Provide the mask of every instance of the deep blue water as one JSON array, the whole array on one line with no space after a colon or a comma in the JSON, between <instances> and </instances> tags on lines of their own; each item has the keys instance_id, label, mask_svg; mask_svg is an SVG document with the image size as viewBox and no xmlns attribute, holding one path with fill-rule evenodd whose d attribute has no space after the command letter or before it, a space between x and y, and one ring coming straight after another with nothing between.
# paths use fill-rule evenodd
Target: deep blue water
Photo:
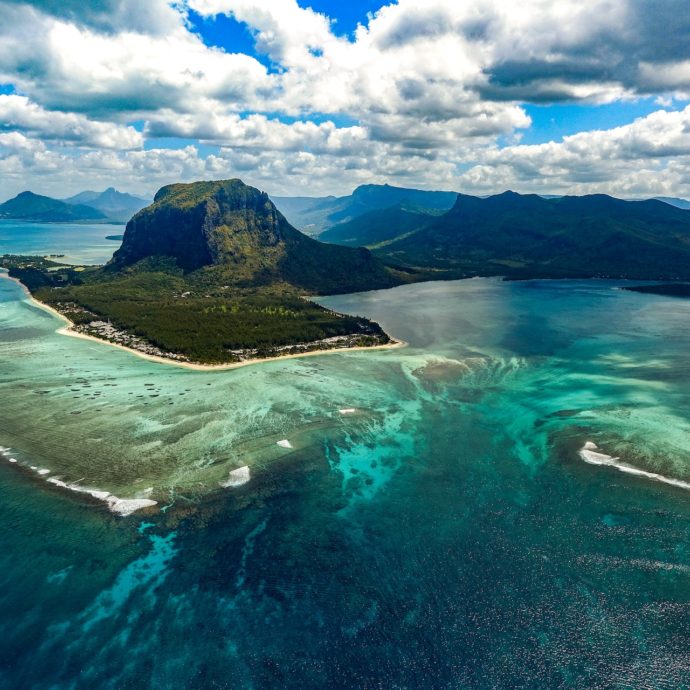
<instances>
[{"instance_id":1,"label":"deep blue water","mask_svg":"<svg viewBox=\"0 0 690 690\"><path fill-rule=\"evenodd\" d=\"M156 365L110 348L57 335L58 321L25 301L18 286L0 278L0 441L18 462L0 462L0 688L690 688L690 491L581 460L579 451L588 440L632 467L678 481L690 481L690 301L623 292L614 283L568 281L511 283L489 280L436 283L322 300L339 311L366 314L409 343L407 349L306 358L223 372L197 373ZM159 504L149 512L118 518L97 501L49 485L31 466L125 496L147 486ZM250 465L253 479L237 490L219 487L229 468ZM290 451L275 444L289 438Z\"/></svg>"}]
</instances>

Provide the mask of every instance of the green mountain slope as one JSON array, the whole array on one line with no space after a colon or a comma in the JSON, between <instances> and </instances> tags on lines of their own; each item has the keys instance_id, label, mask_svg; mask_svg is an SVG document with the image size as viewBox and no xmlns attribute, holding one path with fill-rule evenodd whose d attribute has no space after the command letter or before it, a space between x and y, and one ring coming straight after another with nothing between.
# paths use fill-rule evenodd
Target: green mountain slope
<instances>
[{"instance_id":1,"label":"green mountain slope","mask_svg":"<svg viewBox=\"0 0 690 690\"><path fill-rule=\"evenodd\" d=\"M522 277L602 276L647 279L677 279L690 277L690 213L656 200L629 202L602 195L547 199L534 195L523 195L508 192L484 199L461 194L451 211L410 235L402 237L377 250L378 255L396 263L445 271L451 275L483 275L500 274Z\"/></svg>"},{"instance_id":2,"label":"green mountain slope","mask_svg":"<svg viewBox=\"0 0 690 690\"><path fill-rule=\"evenodd\" d=\"M95 220L103 220L106 215L94 208L81 204L73 205L49 197L38 195L27 190L0 205L0 218L45 222L61 222Z\"/></svg>"},{"instance_id":3,"label":"green mountain slope","mask_svg":"<svg viewBox=\"0 0 690 690\"><path fill-rule=\"evenodd\" d=\"M118 270L151 257L169 257L186 273L202 270L224 284L232 284L244 287L257 287L283 282L306 291L324 293L364 290L391 286L401 281L386 266L366 250L327 245L306 236L291 226L265 193L246 185L239 180L169 185L157 193L153 204L135 215L127 226L121 248L115 254L108 268Z\"/></svg>"},{"instance_id":4,"label":"green mountain slope","mask_svg":"<svg viewBox=\"0 0 690 690\"><path fill-rule=\"evenodd\" d=\"M432 212L425 209L421 210L398 205L387 209L370 211L350 220L336 225L328 229L318 236L321 241L347 246L362 246L374 248L414 231L418 230L433 220L435 216Z\"/></svg>"},{"instance_id":5,"label":"green mountain slope","mask_svg":"<svg viewBox=\"0 0 690 690\"><path fill-rule=\"evenodd\" d=\"M310 235L318 236L325 230L339 223L347 222L372 211L385 209L398 205L404 205L422 210L427 210L439 212L446 211L452 207L457 197L456 192L430 191L395 187L388 185L363 185L354 190L351 195L340 197L309 198L305 197L275 197L276 206L286 215L291 224Z\"/></svg>"}]
</instances>

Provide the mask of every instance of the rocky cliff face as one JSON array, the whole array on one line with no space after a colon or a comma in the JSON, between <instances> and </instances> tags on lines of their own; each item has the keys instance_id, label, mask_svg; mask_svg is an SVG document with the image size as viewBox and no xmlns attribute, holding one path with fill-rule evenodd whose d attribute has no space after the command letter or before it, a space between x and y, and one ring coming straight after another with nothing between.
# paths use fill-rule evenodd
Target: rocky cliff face
<instances>
[{"instance_id":1,"label":"rocky cliff face","mask_svg":"<svg viewBox=\"0 0 690 690\"><path fill-rule=\"evenodd\" d=\"M266 194L237 180L169 185L157 193L153 204L136 214L127 225L122 246L114 255L110 268L123 269L149 257L171 257L186 273L208 268L222 275L224 280L246 285L264 285L278 281L284 281L306 290L321 292L337 292L387 287L401 282L384 265L366 250L338 247L317 242L294 229L275 207Z\"/></svg>"}]
</instances>

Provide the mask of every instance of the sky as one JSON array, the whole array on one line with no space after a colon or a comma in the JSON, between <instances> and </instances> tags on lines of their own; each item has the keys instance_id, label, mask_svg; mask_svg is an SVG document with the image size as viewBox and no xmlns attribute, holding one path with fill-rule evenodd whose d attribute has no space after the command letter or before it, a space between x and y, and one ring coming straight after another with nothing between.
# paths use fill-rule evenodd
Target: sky
<instances>
[{"instance_id":1,"label":"sky","mask_svg":"<svg viewBox=\"0 0 690 690\"><path fill-rule=\"evenodd\" d=\"M608 193L625 198L668 196L690 198L690 14L687 0L347 0L42 0L31 2L0 0L0 202L25 190L57 197L110 187L147 197L170 182L237 177L274 195L313 196L349 194L359 184L377 183L487 195L509 189L525 193L562 194Z\"/></svg>"}]
</instances>

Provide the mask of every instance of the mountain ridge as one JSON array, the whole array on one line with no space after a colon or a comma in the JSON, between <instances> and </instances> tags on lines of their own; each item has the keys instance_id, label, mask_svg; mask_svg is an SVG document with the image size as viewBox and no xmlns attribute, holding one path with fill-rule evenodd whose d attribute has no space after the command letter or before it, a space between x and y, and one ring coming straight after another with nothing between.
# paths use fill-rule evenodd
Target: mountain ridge
<instances>
[{"instance_id":1,"label":"mountain ridge","mask_svg":"<svg viewBox=\"0 0 690 690\"><path fill-rule=\"evenodd\" d=\"M305 233L316 237L337 224L350 221L366 213L402 204L437 211L445 211L451 208L457 195L455 192L422 190L384 185L367 184L358 186L350 195L339 197L274 197L278 209L282 211L290 223Z\"/></svg>"},{"instance_id":2,"label":"mountain ridge","mask_svg":"<svg viewBox=\"0 0 690 690\"><path fill-rule=\"evenodd\" d=\"M157 192L152 204L136 214L127 225L121 247L117 250L108 266L110 270L120 269L152 257L170 257L183 271L209 270L223 274L225 280L248 286L282 281L304 290L320 292L349 291L391 286L402 282L366 249L345 248L322 243L305 235L292 227L265 193L234 179L230 180L168 185Z\"/></svg>"},{"instance_id":3,"label":"mountain ridge","mask_svg":"<svg viewBox=\"0 0 690 690\"><path fill-rule=\"evenodd\" d=\"M0 205L0 218L19 220L45 222L62 222L94 220L99 221L105 220L106 216L100 210L81 204L71 204L49 197L36 194L30 191L24 191Z\"/></svg>"},{"instance_id":4,"label":"mountain ridge","mask_svg":"<svg viewBox=\"0 0 690 690\"><path fill-rule=\"evenodd\" d=\"M606 195L566 196L548 199L535 195L522 195L510 191L484 198L460 194L454 207L447 213L405 237L391 237L384 248L375 252L379 257L404 265L447 271L459 277L466 275L505 275L517 277L607 277L674 280L690 277L690 213L659 200L625 201Z\"/></svg>"},{"instance_id":5,"label":"mountain ridge","mask_svg":"<svg viewBox=\"0 0 690 690\"><path fill-rule=\"evenodd\" d=\"M70 204L84 204L96 209L112 220L126 222L136 213L151 202L147 200L127 193L120 192L111 186L102 192L84 191L63 200Z\"/></svg>"}]
</instances>

